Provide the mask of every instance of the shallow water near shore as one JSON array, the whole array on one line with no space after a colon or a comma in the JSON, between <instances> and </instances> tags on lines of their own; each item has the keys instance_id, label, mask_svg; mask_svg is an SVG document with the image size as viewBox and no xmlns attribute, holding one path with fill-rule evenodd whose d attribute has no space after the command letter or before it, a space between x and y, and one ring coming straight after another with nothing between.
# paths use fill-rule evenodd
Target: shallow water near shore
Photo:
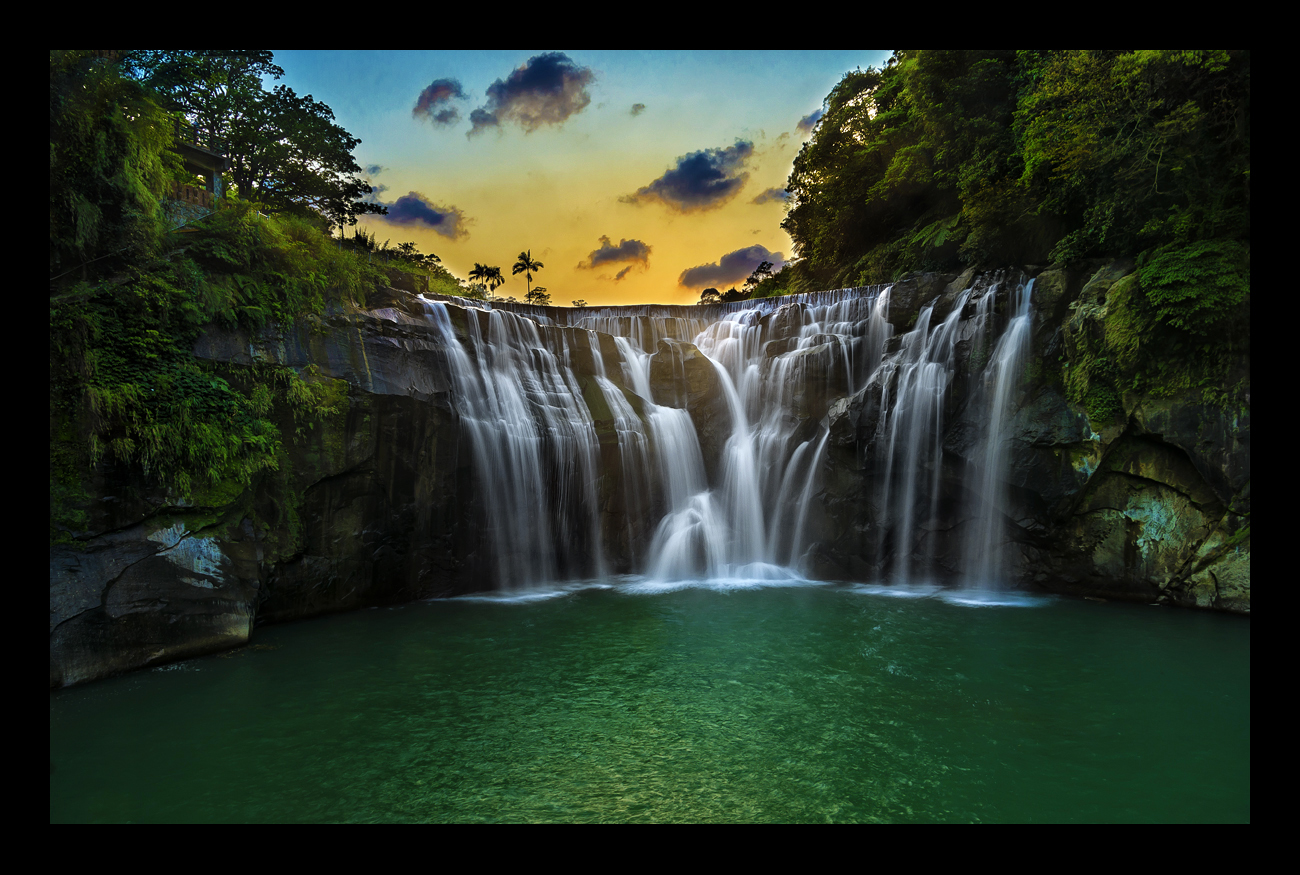
<instances>
[{"instance_id":1,"label":"shallow water near shore","mask_svg":"<svg viewBox=\"0 0 1300 875\"><path fill-rule=\"evenodd\" d=\"M724 821L1245 822L1250 820L1250 619L1213 613L1015 593L979 593L922 585L906 588L755 579L665 584L629 577L532 593L445 600L363 611L256 630L251 647L51 693L51 821L374 822Z\"/></svg>"}]
</instances>

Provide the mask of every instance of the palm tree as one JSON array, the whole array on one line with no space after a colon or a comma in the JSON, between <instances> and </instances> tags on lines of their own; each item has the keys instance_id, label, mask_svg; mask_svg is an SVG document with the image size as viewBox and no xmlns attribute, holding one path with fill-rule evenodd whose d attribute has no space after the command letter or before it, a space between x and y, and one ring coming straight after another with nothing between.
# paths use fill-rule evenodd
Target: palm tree
<instances>
[{"instance_id":1,"label":"palm tree","mask_svg":"<svg viewBox=\"0 0 1300 875\"><path fill-rule=\"evenodd\" d=\"M474 267L469 273L470 279L480 281L486 284L491 292L495 292L495 289L506 282L501 274L501 268L493 266L486 266L479 263L475 263Z\"/></svg>"},{"instance_id":2,"label":"palm tree","mask_svg":"<svg viewBox=\"0 0 1300 875\"><path fill-rule=\"evenodd\" d=\"M540 270L544 265L539 261L532 260L531 255L531 249L520 253L517 260L512 269L512 275L516 275L522 272L526 274L526 285L531 293L531 281L533 272Z\"/></svg>"}]
</instances>

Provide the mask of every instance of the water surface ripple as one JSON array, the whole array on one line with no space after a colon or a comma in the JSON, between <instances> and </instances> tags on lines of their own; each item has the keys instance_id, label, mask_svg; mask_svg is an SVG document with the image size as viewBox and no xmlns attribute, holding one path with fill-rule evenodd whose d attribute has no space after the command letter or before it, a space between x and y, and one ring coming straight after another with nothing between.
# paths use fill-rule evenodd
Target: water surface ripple
<instances>
[{"instance_id":1,"label":"water surface ripple","mask_svg":"<svg viewBox=\"0 0 1300 875\"><path fill-rule=\"evenodd\" d=\"M257 630L253 647L51 694L51 821L392 822L1249 821L1249 620L1210 613L1020 595L969 600L945 589L791 585L677 586L628 580L556 591L548 598L458 599L367 611Z\"/></svg>"}]
</instances>

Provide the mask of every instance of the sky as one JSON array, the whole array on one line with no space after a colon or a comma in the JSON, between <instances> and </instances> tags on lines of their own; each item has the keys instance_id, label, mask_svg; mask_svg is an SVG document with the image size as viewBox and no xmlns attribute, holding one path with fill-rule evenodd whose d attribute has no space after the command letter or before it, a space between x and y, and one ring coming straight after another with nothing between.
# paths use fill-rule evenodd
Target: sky
<instances>
[{"instance_id":1,"label":"sky","mask_svg":"<svg viewBox=\"0 0 1300 875\"><path fill-rule=\"evenodd\" d=\"M695 303L704 287L738 288L763 259L778 267L796 257L789 236L779 227L785 213L784 189L796 154L819 116L824 99L846 71L884 64L890 51L612 52L545 49L528 51L332 52L274 51L274 62L286 71L278 83L330 105L336 122L361 141L353 155L376 190L370 198L389 207L387 216L365 215L359 224L393 245L410 240L464 280L476 263L499 267L507 281L495 294L525 298L525 277L510 272L522 251L543 263L532 284L546 287L554 304Z\"/></svg>"}]
</instances>

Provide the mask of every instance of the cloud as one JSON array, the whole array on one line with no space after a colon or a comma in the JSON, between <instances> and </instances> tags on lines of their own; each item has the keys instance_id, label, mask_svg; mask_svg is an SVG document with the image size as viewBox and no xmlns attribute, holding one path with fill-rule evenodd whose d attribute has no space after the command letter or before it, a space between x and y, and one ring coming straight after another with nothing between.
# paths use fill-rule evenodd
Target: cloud
<instances>
[{"instance_id":1,"label":"cloud","mask_svg":"<svg viewBox=\"0 0 1300 875\"><path fill-rule=\"evenodd\" d=\"M645 111L646 105L642 103L634 103L630 110L630 114L635 117Z\"/></svg>"},{"instance_id":2,"label":"cloud","mask_svg":"<svg viewBox=\"0 0 1300 875\"><path fill-rule=\"evenodd\" d=\"M592 251L586 261L578 263L577 268L593 269L600 265L621 262L632 262L647 266L651 247L643 242L635 239L621 239L617 246L612 245L609 237L601 235L601 247ZM621 279L627 272L630 267L620 272L616 279Z\"/></svg>"},{"instance_id":3,"label":"cloud","mask_svg":"<svg viewBox=\"0 0 1300 875\"><path fill-rule=\"evenodd\" d=\"M621 197L621 201L632 204L657 199L669 207L682 212L713 209L721 206L736 195L748 179L748 174L741 169L754 152L753 142L738 140L731 148L702 150L679 157L676 166L648 185L638 190L635 194Z\"/></svg>"},{"instance_id":4,"label":"cloud","mask_svg":"<svg viewBox=\"0 0 1300 875\"><path fill-rule=\"evenodd\" d=\"M370 176L375 176L387 169L377 164L371 164L373 165L368 165L364 168L364 172Z\"/></svg>"},{"instance_id":5,"label":"cloud","mask_svg":"<svg viewBox=\"0 0 1300 875\"><path fill-rule=\"evenodd\" d=\"M804 133L811 133L813 129L824 114L824 108L820 108L807 116L803 117L797 124L797 129Z\"/></svg>"},{"instance_id":6,"label":"cloud","mask_svg":"<svg viewBox=\"0 0 1300 875\"><path fill-rule=\"evenodd\" d=\"M384 204L389 211L383 218L388 222L400 225L422 226L450 239L455 240L468 236L467 224L471 221L460 208L448 206L441 206L419 193L413 191L399 198L394 203Z\"/></svg>"},{"instance_id":7,"label":"cloud","mask_svg":"<svg viewBox=\"0 0 1300 875\"><path fill-rule=\"evenodd\" d=\"M624 278L632 269L631 264L629 266L619 271L614 277L614 281L617 282Z\"/></svg>"},{"instance_id":8,"label":"cloud","mask_svg":"<svg viewBox=\"0 0 1300 875\"><path fill-rule=\"evenodd\" d=\"M771 201L778 201L784 203L789 200L789 196L784 188L777 188L773 187L766 190L753 199L752 203L757 204L762 204Z\"/></svg>"},{"instance_id":9,"label":"cloud","mask_svg":"<svg viewBox=\"0 0 1300 875\"><path fill-rule=\"evenodd\" d=\"M490 127L499 127L506 122L515 122L528 134L547 124L560 124L589 105L592 99L585 88L596 80L594 70L577 65L562 52L552 52L532 57L503 80L499 79L487 88L487 104L472 111L470 137Z\"/></svg>"},{"instance_id":10,"label":"cloud","mask_svg":"<svg viewBox=\"0 0 1300 875\"><path fill-rule=\"evenodd\" d=\"M466 95L458 79L436 79L421 92L412 111L413 118L425 118L437 124L447 125L456 121L460 118L459 110L455 107L445 105L454 99L464 99Z\"/></svg>"},{"instance_id":11,"label":"cloud","mask_svg":"<svg viewBox=\"0 0 1300 875\"><path fill-rule=\"evenodd\" d=\"M702 265L685 270L679 277L678 285L689 288L703 288L713 286L720 286L742 282L764 261L773 262L774 270L778 270L786 263L782 253L770 251L758 244L726 253L715 263Z\"/></svg>"}]
</instances>

